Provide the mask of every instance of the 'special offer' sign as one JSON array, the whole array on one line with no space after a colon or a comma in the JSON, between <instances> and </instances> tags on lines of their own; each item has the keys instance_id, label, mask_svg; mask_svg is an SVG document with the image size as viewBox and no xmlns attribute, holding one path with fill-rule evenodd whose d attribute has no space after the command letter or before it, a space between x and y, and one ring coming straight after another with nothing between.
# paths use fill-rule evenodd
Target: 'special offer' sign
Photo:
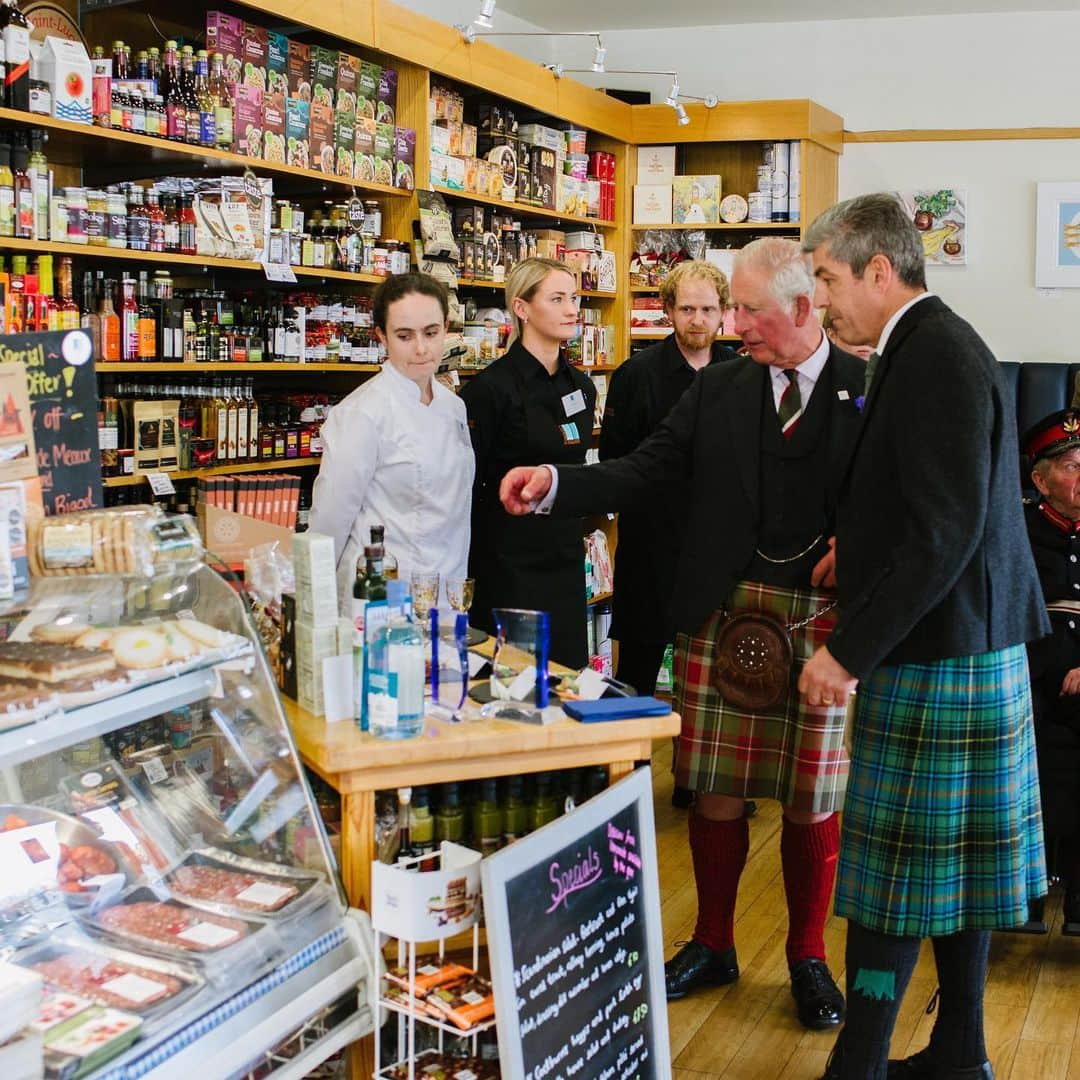
<instances>
[{"instance_id":1,"label":"'special offer' sign","mask_svg":"<svg viewBox=\"0 0 1080 1080\"><path fill-rule=\"evenodd\" d=\"M494 993L502 1075L513 1080L669 1080L671 1072L663 975L663 957L650 772L643 768L572 812L482 862L484 905Z\"/></svg>"}]
</instances>

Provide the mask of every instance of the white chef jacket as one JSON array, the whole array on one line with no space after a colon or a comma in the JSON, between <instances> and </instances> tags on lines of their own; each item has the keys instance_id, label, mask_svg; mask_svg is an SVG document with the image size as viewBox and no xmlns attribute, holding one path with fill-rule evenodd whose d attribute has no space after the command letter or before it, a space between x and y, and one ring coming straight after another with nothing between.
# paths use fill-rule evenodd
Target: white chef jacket
<instances>
[{"instance_id":1,"label":"white chef jacket","mask_svg":"<svg viewBox=\"0 0 1080 1080\"><path fill-rule=\"evenodd\" d=\"M386 550L397 558L400 578L407 583L413 571L438 571L441 576L440 607L448 610L445 595L447 577L466 577L470 535L470 506L475 467L464 402L434 379L432 401L427 407L420 402L420 387L386 363L382 371L331 408L322 429L324 451L313 493L310 529L334 537L340 613L349 615L357 561L362 557L373 525L384 525Z\"/></svg>"}]
</instances>

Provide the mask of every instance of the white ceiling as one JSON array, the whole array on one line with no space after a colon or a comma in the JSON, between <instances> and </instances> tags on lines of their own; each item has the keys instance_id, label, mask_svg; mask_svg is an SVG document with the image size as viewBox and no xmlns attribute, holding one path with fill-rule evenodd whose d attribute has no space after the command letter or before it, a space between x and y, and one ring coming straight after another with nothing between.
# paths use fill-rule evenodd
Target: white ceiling
<instances>
[{"instance_id":1,"label":"white ceiling","mask_svg":"<svg viewBox=\"0 0 1080 1080\"><path fill-rule=\"evenodd\" d=\"M788 22L933 15L1023 12L1035 9L1043 11L1075 11L1077 0L1035 0L1034 4L1011 0L875 0L869 4L864 0L817 0L812 4L799 0L684 0L665 5L657 0L593 0L584 4L579 0L498 0L498 8L549 30L610 30L686 26L709 26L739 23Z\"/></svg>"}]
</instances>

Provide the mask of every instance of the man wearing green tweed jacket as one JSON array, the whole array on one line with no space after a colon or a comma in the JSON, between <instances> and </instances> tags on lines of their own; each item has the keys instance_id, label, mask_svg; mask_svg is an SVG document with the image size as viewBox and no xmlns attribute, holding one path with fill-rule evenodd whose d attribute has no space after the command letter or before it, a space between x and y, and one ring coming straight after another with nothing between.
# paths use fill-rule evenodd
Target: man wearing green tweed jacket
<instances>
[{"instance_id":1,"label":"man wearing green tweed jacket","mask_svg":"<svg viewBox=\"0 0 1080 1080\"><path fill-rule=\"evenodd\" d=\"M1005 384L993 355L972 328L927 291L921 238L897 199L882 193L841 202L812 223L802 245L813 257L819 304L846 341L876 346L868 364L862 429L840 490L837 517L837 573L841 613L831 636L804 667L799 686L811 705L842 701L859 686L852 731L851 763L838 866L836 912L848 919L846 1026L830 1058L826 1080L984 1080L993 1076L984 1041L982 1005L990 931L1023 923L1029 902L1046 891L1030 688L1024 643L1049 631L1021 508L1016 428ZM933 941L941 995L929 1047L905 1061L887 1062L889 1038L924 937Z\"/></svg>"}]
</instances>

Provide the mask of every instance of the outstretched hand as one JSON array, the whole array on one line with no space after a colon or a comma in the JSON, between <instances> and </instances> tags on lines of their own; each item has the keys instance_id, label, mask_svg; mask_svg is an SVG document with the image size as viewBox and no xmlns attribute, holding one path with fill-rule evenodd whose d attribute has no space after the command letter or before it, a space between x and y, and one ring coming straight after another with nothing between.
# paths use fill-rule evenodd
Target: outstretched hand
<instances>
[{"instance_id":1,"label":"outstretched hand","mask_svg":"<svg viewBox=\"0 0 1080 1080\"><path fill-rule=\"evenodd\" d=\"M513 515L521 516L532 512L537 504L550 490L552 482L551 470L543 466L522 466L511 469L503 478L500 485L500 499L507 512Z\"/></svg>"}]
</instances>

